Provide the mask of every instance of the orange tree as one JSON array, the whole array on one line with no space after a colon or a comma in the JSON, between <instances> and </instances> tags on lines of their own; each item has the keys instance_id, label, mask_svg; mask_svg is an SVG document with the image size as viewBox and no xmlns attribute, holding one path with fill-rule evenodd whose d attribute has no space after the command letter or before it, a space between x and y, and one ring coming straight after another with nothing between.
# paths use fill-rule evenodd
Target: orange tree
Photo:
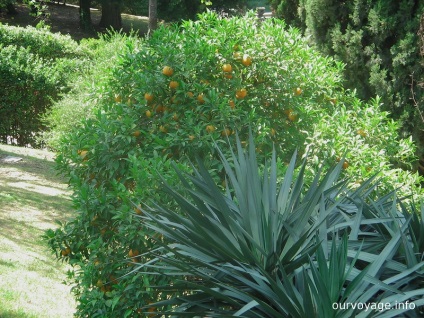
<instances>
[{"instance_id":1,"label":"orange tree","mask_svg":"<svg viewBox=\"0 0 424 318\"><path fill-rule=\"evenodd\" d=\"M252 14L242 18L221 19L212 13L205 13L197 22L187 21L180 26L173 25L160 28L149 38L139 44L129 41L126 51L119 57L106 82L98 83L94 115L83 122L80 128L70 131L61 143L57 160L59 167L69 178L70 185L74 191L74 202L79 215L56 230L45 233L58 257L75 266L69 275L78 303L78 317L130 317L142 315L141 308L173 293L172 282L164 275L153 275L136 269L135 264L150 262L153 253L148 253L164 243L163 238L144 226L136 217L142 211L143 201L152 200L164 204L178 213L177 205L163 194L160 175L171 185L177 180L170 161L176 162L181 171L191 171L189 162L200 156L214 177L224 184L223 169L213 143L232 142L236 131L245 141L249 126L253 129L259 157L270 153L274 144L279 153L281 169L295 148L302 148L308 135L326 114L331 114L339 104L352 103L352 96L346 96L341 86L342 65L321 56L307 46L296 30L286 31L282 21L258 22ZM150 286L170 286L156 295Z\"/></svg>"}]
</instances>

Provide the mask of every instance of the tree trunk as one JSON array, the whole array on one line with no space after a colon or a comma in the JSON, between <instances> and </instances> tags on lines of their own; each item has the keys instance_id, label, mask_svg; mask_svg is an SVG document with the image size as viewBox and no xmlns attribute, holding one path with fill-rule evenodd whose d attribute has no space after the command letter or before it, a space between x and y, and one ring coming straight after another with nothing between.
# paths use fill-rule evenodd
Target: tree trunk
<instances>
[{"instance_id":1,"label":"tree trunk","mask_svg":"<svg viewBox=\"0 0 424 318\"><path fill-rule=\"evenodd\" d=\"M18 14L18 13L13 4L14 3L8 3L6 7L7 10L7 14L11 15L15 15Z\"/></svg>"},{"instance_id":2,"label":"tree trunk","mask_svg":"<svg viewBox=\"0 0 424 318\"><path fill-rule=\"evenodd\" d=\"M149 26L148 35L150 35L157 27L157 0L149 0Z\"/></svg>"},{"instance_id":3,"label":"tree trunk","mask_svg":"<svg viewBox=\"0 0 424 318\"><path fill-rule=\"evenodd\" d=\"M80 27L84 30L92 30L91 12L90 11L91 4L91 0L79 0L79 7L80 5L79 12L79 17Z\"/></svg>"},{"instance_id":4,"label":"tree trunk","mask_svg":"<svg viewBox=\"0 0 424 318\"><path fill-rule=\"evenodd\" d=\"M101 27L109 28L110 27L116 30L120 30L122 27L121 10L121 6L119 1L113 0L107 0L102 3L102 14L101 19L99 25Z\"/></svg>"}]
</instances>

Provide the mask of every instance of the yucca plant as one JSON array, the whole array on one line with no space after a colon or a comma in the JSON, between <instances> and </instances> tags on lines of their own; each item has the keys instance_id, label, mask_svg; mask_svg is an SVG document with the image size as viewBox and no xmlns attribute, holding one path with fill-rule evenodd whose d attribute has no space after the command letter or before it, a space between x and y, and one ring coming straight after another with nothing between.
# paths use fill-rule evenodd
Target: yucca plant
<instances>
[{"instance_id":1,"label":"yucca plant","mask_svg":"<svg viewBox=\"0 0 424 318\"><path fill-rule=\"evenodd\" d=\"M306 160L296 167L296 152L286 168L284 177L280 180L275 151L270 161L261 168L258 164L252 135L246 153L237 137L237 149L229 160L220 152L227 179L227 186L223 193L200 160L192 176L179 173L182 189L176 190L164 184L164 190L173 196L181 209L181 213L153 203L145 204L143 223L166 238L162 248L144 256L151 260L137 266L138 271L156 269L158 274L172 276L175 285L167 287L156 287L158 292L174 290L187 296L164 300L149 307L171 306L173 310L160 313L176 317L334 317L373 316L397 317L404 312L405 316L416 317L420 315L418 307L424 304L423 262L421 258L422 236L416 226L422 227L422 223L403 206L403 214L397 211L399 204L388 195L378 201L370 201L366 195L376 187L373 178L354 191L346 189L347 182L339 180L342 162L326 173L318 173L311 184L307 186L303 182ZM381 309L380 303L392 307L399 302L409 300L409 308Z\"/></svg>"}]
</instances>

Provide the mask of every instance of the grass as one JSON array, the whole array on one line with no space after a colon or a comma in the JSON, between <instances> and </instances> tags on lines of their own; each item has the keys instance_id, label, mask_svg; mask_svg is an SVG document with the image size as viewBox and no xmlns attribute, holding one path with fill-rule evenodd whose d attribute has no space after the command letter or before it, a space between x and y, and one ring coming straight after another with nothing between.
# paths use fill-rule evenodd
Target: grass
<instances>
[{"instance_id":1,"label":"grass","mask_svg":"<svg viewBox=\"0 0 424 318\"><path fill-rule=\"evenodd\" d=\"M79 28L79 7L71 4L63 5L62 4L58 5L51 3L49 6L49 17L46 22L52 32L59 32L63 34L68 34L75 40L80 40L84 38L90 38L97 37L97 32L103 32L106 31L98 26L101 18L101 11L95 8L91 9L91 16L93 27L96 32L85 31ZM15 6L18 14L14 15L10 15L0 12L0 23L24 27L28 25L36 26L40 21L36 18L30 15L28 6L23 4L17 4ZM148 30L148 17L137 16L126 14L122 14L122 30L128 33L133 30L142 36L146 34Z\"/></svg>"},{"instance_id":2,"label":"grass","mask_svg":"<svg viewBox=\"0 0 424 318\"><path fill-rule=\"evenodd\" d=\"M66 268L64 264L58 263L48 249L41 237L46 229L56 227L56 221L64 221L72 217L72 209L68 191L65 182L56 173L54 169L53 154L45 151L0 145L0 271L1 275L0 284L0 318L27 317L47 318L56 317L64 318L72 317L75 310L75 303L70 291L70 287L62 283L66 276ZM2 161L6 156L21 157L21 161L14 163L9 163Z\"/></svg>"}]
</instances>

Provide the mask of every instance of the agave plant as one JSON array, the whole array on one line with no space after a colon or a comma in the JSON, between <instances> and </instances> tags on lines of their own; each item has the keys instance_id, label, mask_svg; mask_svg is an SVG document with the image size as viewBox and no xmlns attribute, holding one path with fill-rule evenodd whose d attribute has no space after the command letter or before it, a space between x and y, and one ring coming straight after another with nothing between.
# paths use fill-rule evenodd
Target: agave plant
<instances>
[{"instance_id":1,"label":"agave plant","mask_svg":"<svg viewBox=\"0 0 424 318\"><path fill-rule=\"evenodd\" d=\"M319 172L309 186L304 185L305 159L297 168L295 152L286 169L284 177L280 180L275 151L262 168L258 165L252 136L246 152L237 137L237 149L228 160L219 150L227 178L227 185L224 192L216 183L200 160L192 176L178 172L182 187L177 190L164 184L164 190L171 194L181 208L179 213L151 202L144 211L143 220L147 226L166 237L166 242L160 250L151 251L147 257L151 260L138 266L137 271L156 270L159 275L168 275L173 278L173 286L156 286L158 292L174 290L185 296L165 300L152 306L159 308L173 308L161 313L173 317L324 317L409 317L420 317L419 306L424 305L424 263L422 259L423 243L423 224L414 211L410 212L393 194L372 202L367 196L378 184L371 178L353 192L346 188L347 182L338 180L343 161L325 173ZM409 306L400 308L396 304L407 301Z\"/></svg>"}]
</instances>

